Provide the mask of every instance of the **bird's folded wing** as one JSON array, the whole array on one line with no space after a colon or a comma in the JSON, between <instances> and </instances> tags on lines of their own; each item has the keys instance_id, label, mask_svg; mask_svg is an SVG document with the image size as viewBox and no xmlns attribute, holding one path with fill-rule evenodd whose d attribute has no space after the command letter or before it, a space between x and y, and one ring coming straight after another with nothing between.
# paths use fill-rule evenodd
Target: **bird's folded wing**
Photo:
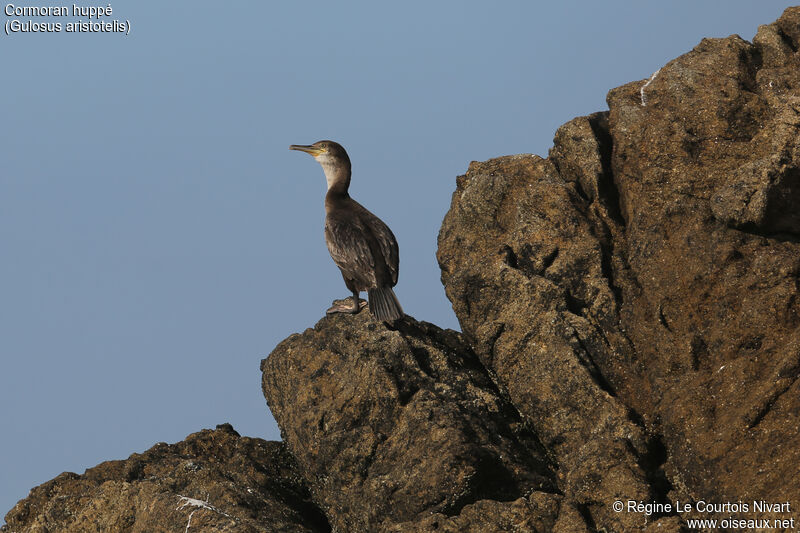
<instances>
[{"instance_id":1,"label":"bird's folded wing","mask_svg":"<svg viewBox=\"0 0 800 533\"><path fill-rule=\"evenodd\" d=\"M358 219L339 219L330 217L326 220L325 229L325 238L331 256L346 278L356 281L359 286L375 286L375 266L374 259L365 235L365 229Z\"/></svg>"},{"instance_id":2,"label":"bird's folded wing","mask_svg":"<svg viewBox=\"0 0 800 533\"><path fill-rule=\"evenodd\" d=\"M371 212L367 211L364 216L364 221L368 226L378 243L382 255L392 280L392 286L396 285L398 279L399 263L399 251L397 242L393 234L387 225Z\"/></svg>"}]
</instances>

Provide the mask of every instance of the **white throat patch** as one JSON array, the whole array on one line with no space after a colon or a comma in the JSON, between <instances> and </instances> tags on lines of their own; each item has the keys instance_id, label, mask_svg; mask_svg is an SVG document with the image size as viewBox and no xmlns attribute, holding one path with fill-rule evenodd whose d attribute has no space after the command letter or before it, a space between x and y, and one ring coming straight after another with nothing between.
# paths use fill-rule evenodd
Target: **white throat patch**
<instances>
[{"instance_id":1,"label":"white throat patch","mask_svg":"<svg viewBox=\"0 0 800 533\"><path fill-rule=\"evenodd\" d=\"M326 153L316 157L316 159L322 167L326 177L327 184L327 188L330 189L334 183L336 177L336 171L333 159Z\"/></svg>"}]
</instances>

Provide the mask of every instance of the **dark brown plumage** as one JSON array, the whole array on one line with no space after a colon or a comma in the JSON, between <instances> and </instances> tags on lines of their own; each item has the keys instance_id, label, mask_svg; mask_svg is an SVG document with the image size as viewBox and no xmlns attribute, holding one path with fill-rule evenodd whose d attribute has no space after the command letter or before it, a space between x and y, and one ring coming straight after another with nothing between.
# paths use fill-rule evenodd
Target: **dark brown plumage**
<instances>
[{"instance_id":1,"label":"dark brown plumage","mask_svg":"<svg viewBox=\"0 0 800 533\"><path fill-rule=\"evenodd\" d=\"M309 145L291 145L290 149L303 151L312 155L322 165L328 184L328 191L325 198L326 219L325 224L325 239L331 256L341 272L346 285L353 294L353 306L333 305L327 313L343 312L358 313L362 306L359 297L359 291L367 291L370 311L379 320L393 322L403 316L403 311L392 289L397 284L399 269L399 252L397 242L390 229L377 217L349 196L351 169L350 159L342 146L332 141L325 140Z\"/></svg>"}]
</instances>

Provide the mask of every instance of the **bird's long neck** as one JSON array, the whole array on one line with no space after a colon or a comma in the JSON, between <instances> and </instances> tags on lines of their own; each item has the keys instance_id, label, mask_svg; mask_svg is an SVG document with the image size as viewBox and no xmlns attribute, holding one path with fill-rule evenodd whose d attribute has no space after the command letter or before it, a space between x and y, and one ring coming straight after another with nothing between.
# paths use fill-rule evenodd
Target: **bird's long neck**
<instances>
[{"instance_id":1,"label":"bird's long neck","mask_svg":"<svg viewBox=\"0 0 800 533\"><path fill-rule=\"evenodd\" d=\"M351 174L351 169L349 164L334 164L330 162L323 162L321 164L325 174L328 187L328 191L326 197L347 197Z\"/></svg>"}]
</instances>

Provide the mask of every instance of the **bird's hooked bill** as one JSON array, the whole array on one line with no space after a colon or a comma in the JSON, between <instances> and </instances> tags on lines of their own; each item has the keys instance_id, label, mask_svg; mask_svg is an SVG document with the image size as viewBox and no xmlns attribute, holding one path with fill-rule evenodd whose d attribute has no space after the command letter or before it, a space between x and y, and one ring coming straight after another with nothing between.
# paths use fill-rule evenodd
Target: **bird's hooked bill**
<instances>
[{"instance_id":1,"label":"bird's hooked bill","mask_svg":"<svg viewBox=\"0 0 800 533\"><path fill-rule=\"evenodd\" d=\"M290 145L289 149L294 150L306 152L315 157L325 152L325 149L312 145Z\"/></svg>"}]
</instances>

